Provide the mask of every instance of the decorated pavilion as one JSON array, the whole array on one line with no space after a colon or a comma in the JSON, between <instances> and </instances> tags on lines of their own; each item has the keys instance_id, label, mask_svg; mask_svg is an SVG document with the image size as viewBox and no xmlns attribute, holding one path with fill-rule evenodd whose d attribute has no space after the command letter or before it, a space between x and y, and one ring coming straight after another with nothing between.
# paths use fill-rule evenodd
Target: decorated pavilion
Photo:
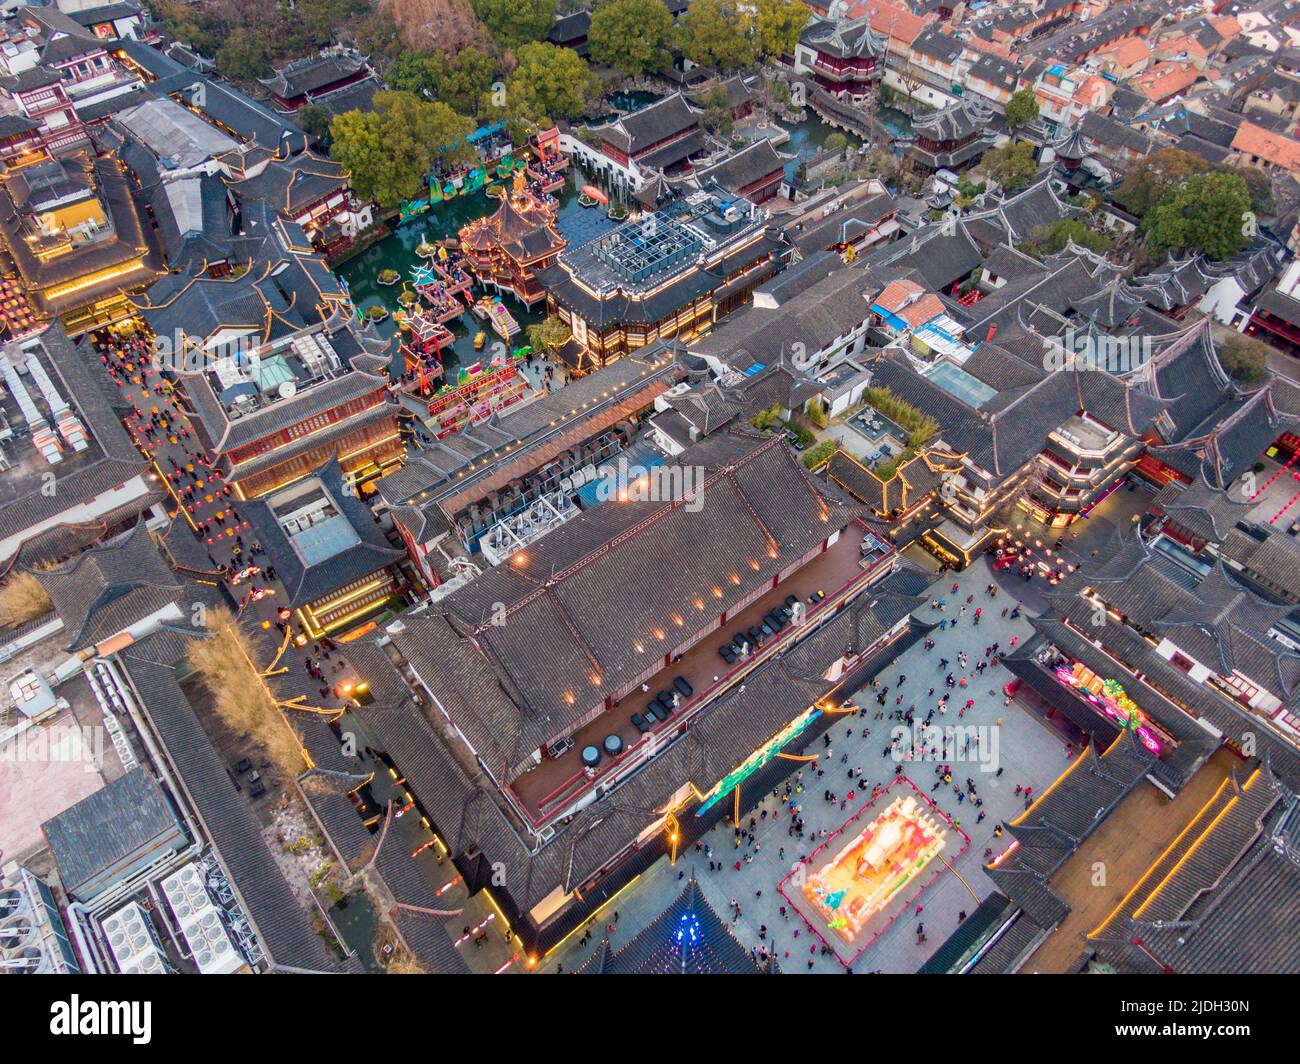
<instances>
[{"instance_id":1,"label":"decorated pavilion","mask_svg":"<svg viewBox=\"0 0 1300 1064\"><path fill-rule=\"evenodd\" d=\"M555 227L555 207L523 190L521 181L517 181L515 189L504 196L500 207L492 215L473 221L460 230L459 236L464 265L484 287L511 294L530 307L546 298L536 273L553 265L567 243Z\"/></svg>"}]
</instances>

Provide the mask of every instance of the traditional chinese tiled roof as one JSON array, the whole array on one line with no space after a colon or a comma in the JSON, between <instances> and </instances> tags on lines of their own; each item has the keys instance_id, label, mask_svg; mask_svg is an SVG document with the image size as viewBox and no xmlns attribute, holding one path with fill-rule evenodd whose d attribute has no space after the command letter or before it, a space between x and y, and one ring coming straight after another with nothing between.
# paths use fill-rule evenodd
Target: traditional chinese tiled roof
<instances>
[{"instance_id":1,"label":"traditional chinese tiled roof","mask_svg":"<svg viewBox=\"0 0 1300 1064\"><path fill-rule=\"evenodd\" d=\"M861 17L847 20L814 19L800 37L800 43L821 53L838 59L883 56L886 45L875 35L870 18Z\"/></svg>"},{"instance_id":2,"label":"traditional chinese tiled roof","mask_svg":"<svg viewBox=\"0 0 1300 1064\"><path fill-rule=\"evenodd\" d=\"M737 975L775 972L775 962L767 966L760 964L733 934L731 927L714 911L692 873L682 892L673 903L629 941L615 951L605 938L591 957L574 974L656 975L667 974Z\"/></svg>"},{"instance_id":3,"label":"traditional chinese tiled roof","mask_svg":"<svg viewBox=\"0 0 1300 1064\"><path fill-rule=\"evenodd\" d=\"M182 667L197 634L191 629L164 629L124 649L118 656L146 718L152 723L161 749L165 752L223 867L273 969L328 972L336 970L337 963L281 871L245 798L232 786L227 766L203 728L181 684Z\"/></svg>"},{"instance_id":4,"label":"traditional chinese tiled roof","mask_svg":"<svg viewBox=\"0 0 1300 1064\"><path fill-rule=\"evenodd\" d=\"M180 601L184 595L181 583L162 559L142 520L126 538L116 543L89 550L61 568L35 571L35 576L49 595L55 611L64 622L67 650L77 650L109 638L147 617Z\"/></svg>"},{"instance_id":5,"label":"traditional chinese tiled roof","mask_svg":"<svg viewBox=\"0 0 1300 1064\"><path fill-rule=\"evenodd\" d=\"M598 135L631 155L636 155L669 138L699 128L699 112L690 106L685 97L678 92L637 111L619 118L609 125L600 127Z\"/></svg>"},{"instance_id":6,"label":"traditional chinese tiled roof","mask_svg":"<svg viewBox=\"0 0 1300 1064\"><path fill-rule=\"evenodd\" d=\"M1300 802L1264 766L1243 781L1228 779L1115 911L1087 937L1099 960L1124 974L1293 974L1300 970L1294 944L1300 932L1300 913L1293 900L1300 887L1300 863L1296 857L1300 833Z\"/></svg>"}]
</instances>

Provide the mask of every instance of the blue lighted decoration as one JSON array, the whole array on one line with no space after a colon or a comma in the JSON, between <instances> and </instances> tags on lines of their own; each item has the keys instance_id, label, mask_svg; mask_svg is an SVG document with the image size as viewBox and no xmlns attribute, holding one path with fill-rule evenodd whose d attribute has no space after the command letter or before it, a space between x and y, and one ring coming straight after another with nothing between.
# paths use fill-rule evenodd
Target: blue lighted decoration
<instances>
[{"instance_id":1,"label":"blue lighted decoration","mask_svg":"<svg viewBox=\"0 0 1300 1064\"><path fill-rule=\"evenodd\" d=\"M698 945L702 936L699 922L694 912L693 911L682 914L674 934L676 945L681 946L694 946Z\"/></svg>"}]
</instances>

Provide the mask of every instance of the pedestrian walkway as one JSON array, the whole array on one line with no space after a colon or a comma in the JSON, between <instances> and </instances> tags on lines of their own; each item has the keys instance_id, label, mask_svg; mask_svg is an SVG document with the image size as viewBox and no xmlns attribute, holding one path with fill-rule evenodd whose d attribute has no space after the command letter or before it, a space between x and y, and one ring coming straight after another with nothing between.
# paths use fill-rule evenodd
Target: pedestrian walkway
<instances>
[{"instance_id":1,"label":"pedestrian walkway","mask_svg":"<svg viewBox=\"0 0 1300 1064\"><path fill-rule=\"evenodd\" d=\"M1000 852L1012 840L1005 832L997 839L995 826L1024 812L1026 793L1039 794L1069 764L1066 742L1050 726L1013 703L1005 704L1003 689L1011 675L999 665L976 669L995 642L1003 652L1033 633L1024 616L1010 617L1017 602L1001 589L991 597L992 570L982 558L960 575L946 574L934 584L919 614L928 621L949 622L932 634L933 646L917 642L852 698L860 712L844 715L807 753L820 755L789 778L790 796L781 789L761 795L743 795L740 833L726 820L706 835L699 850L680 855L678 864L693 867L711 904L720 914L732 913L731 901L740 902L741 914L732 926L745 946L776 948L778 961L786 972L842 972L841 961L823 951L820 939L782 899L776 885L853 813L871 801L873 786L886 784L899 768L972 838L970 848L953 862L956 874L941 874L917 900L923 909L898 919L853 965L854 971L914 972L958 925L960 912L971 913L994 888L983 871L985 849ZM954 748L938 759L910 757L911 730L890 715L911 711L913 720L921 724L933 706L932 725L968 728L981 737L979 751L968 742L964 758ZM892 728L901 728L910 741L894 750ZM956 837L940 856L953 860L961 845ZM935 769L951 765L951 782L945 783ZM666 893L655 901L664 906L673 899ZM944 713L937 708L944 694L949 695ZM918 942L917 925L923 926L925 941ZM955 685L945 685L950 671Z\"/></svg>"}]
</instances>

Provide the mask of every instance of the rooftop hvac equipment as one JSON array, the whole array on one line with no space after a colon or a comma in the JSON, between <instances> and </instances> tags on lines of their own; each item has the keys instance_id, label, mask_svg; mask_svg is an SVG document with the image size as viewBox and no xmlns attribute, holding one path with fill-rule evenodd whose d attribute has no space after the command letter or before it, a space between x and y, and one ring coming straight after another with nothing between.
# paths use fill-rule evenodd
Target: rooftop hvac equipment
<instances>
[{"instance_id":1,"label":"rooftop hvac equipment","mask_svg":"<svg viewBox=\"0 0 1300 1064\"><path fill-rule=\"evenodd\" d=\"M0 960L0 970L17 974L24 974L33 972L40 968L44 960L44 953L38 948L33 947L18 952L13 957Z\"/></svg>"},{"instance_id":2,"label":"rooftop hvac equipment","mask_svg":"<svg viewBox=\"0 0 1300 1064\"><path fill-rule=\"evenodd\" d=\"M124 974L162 974L168 972L168 968L160 950L147 916L137 903L133 901L105 918L100 922L100 929L118 968Z\"/></svg>"},{"instance_id":3,"label":"rooftop hvac equipment","mask_svg":"<svg viewBox=\"0 0 1300 1064\"><path fill-rule=\"evenodd\" d=\"M247 382L250 378L248 374L233 356L226 356L217 360L212 368L222 390Z\"/></svg>"},{"instance_id":4,"label":"rooftop hvac equipment","mask_svg":"<svg viewBox=\"0 0 1300 1064\"><path fill-rule=\"evenodd\" d=\"M317 344L324 354L332 367L338 369L341 365L341 359L329 338L322 334L317 334L315 338Z\"/></svg>"},{"instance_id":5,"label":"rooftop hvac equipment","mask_svg":"<svg viewBox=\"0 0 1300 1064\"><path fill-rule=\"evenodd\" d=\"M34 402L13 361L13 352L9 351L6 357L0 357L0 367L6 384L27 423L33 443L49 464L56 464L62 461L61 447L56 436Z\"/></svg>"},{"instance_id":6,"label":"rooftop hvac equipment","mask_svg":"<svg viewBox=\"0 0 1300 1064\"><path fill-rule=\"evenodd\" d=\"M36 358L28 358L27 367L44 397L58 428L58 432L74 451L80 452L87 449L89 445L88 435L82 423L63 398L41 362Z\"/></svg>"},{"instance_id":7,"label":"rooftop hvac equipment","mask_svg":"<svg viewBox=\"0 0 1300 1064\"><path fill-rule=\"evenodd\" d=\"M141 974L146 975L162 975L170 973L161 955L155 952L151 954L145 954L121 967L122 974L129 975Z\"/></svg>"},{"instance_id":8,"label":"rooftop hvac equipment","mask_svg":"<svg viewBox=\"0 0 1300 1064\"><path fill-rule=\"evenodd\" d=\"M15 916L0 925L0 949L8 950L22 948L32 943L35 933L34 925L30 918L23 916Z\"/></svg>"},{"instance_id":9,"label":"rooftop hvac equipment","mask_svg":"<svg viewBox=\"0 0 1300 1064\"><path fill-rule=\"evenodd\" d=\"M337 362L337 356L325 340L325 346L330 348L328 356L315 334L308 334L295 338L290 345L312 377L323 376L330 367L330 354Z\"/></svg>"},{"instance_id":10,"label":"rooftop hvac equipment","mask_svg":"<svg viewBox=\"0 0 1300 1064\"><path fill-rule=\"evenodd\" d=\"M159 883L161 889L174 915L200 974L222 974L235 972L247 962L235 947L219 911L208 892L202 872L197 863L189 863Z\"/></svg>"}]
</instances>

